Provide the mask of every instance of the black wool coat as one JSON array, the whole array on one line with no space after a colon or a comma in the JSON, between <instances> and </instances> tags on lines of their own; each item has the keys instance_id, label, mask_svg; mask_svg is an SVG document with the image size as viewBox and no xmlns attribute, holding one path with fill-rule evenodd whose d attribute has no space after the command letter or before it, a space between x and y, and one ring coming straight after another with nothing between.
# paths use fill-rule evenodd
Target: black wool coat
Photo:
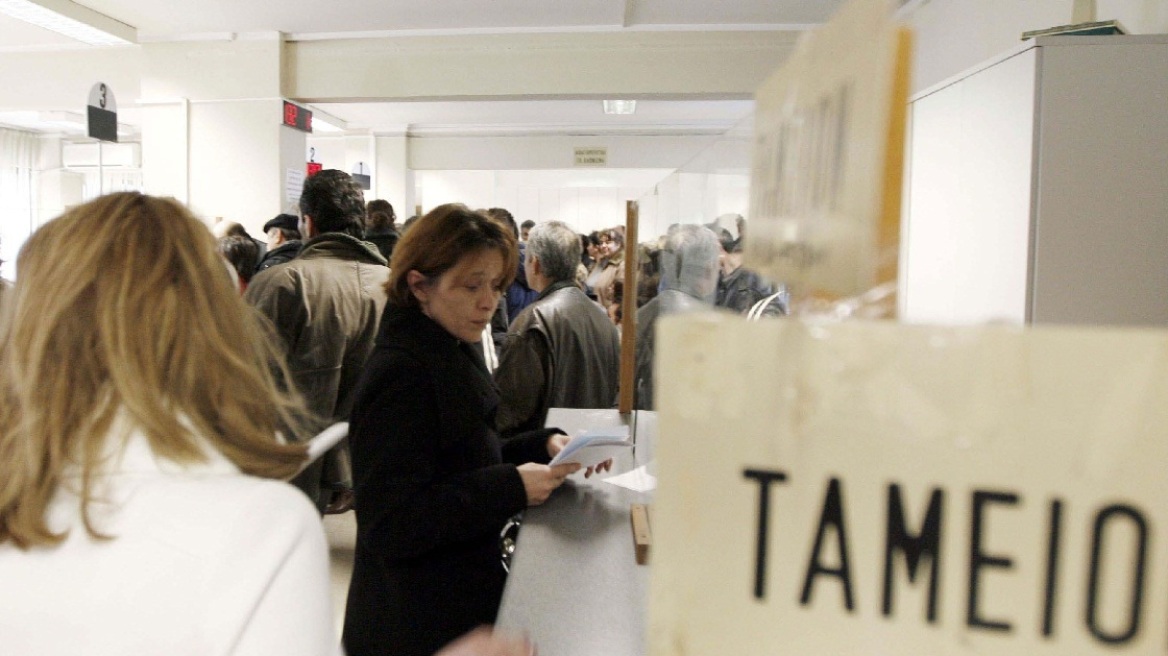
<instances>
[{"instance_id":1,"label":"black wool coat","mask_svg":"<svg viewBox=\"0 0 1168 656\"><path fill-rule=\"evenodd\" d=\"M460 342L419 310L388 305L384 312L377 342L360 381L351 417L350 437L358 528L354 567L347 604L343 641L349 655L427 656L475 626L495 621L505 581L498 544L499 534L508 518L526 508L526 493L515 464L549 461L545 442L554 429L526 433L501 443L494 426L499 397L481 357L480 345Z\"/></svg>"}]
</instances>

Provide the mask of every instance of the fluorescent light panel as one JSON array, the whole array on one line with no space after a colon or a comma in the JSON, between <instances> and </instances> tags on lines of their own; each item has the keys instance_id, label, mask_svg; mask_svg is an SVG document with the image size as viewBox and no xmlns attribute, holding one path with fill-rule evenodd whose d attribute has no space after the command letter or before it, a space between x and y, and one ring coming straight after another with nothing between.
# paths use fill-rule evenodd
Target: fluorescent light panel
<instances>
[{"instance_id":1,"label":"fluorescent light panel","mask_svg":"<svg viewBox=\"0 0 1168 656\"><path fill-rule=\"evenodd\" d=\"M136 38L136 29L68 0L0 0L0 12L12 17L91 45L106 46L134 44Z\"/></svg>"},{"instance_id":2,"label":"fluorescent light panel","mask_svg":"<svg viewBox=\"0 0 1168 656\"><path fill-rule=\"evenodd\" d=\"M312 128L314 133L335 133L344 132L344 129L330 122L316 114L314 109L314 113L312 119Z\"/></svg>"},{"instance_id":3,"label":"fluorescent light panel","mask_svg":"<svg viewBox=\"0 0 1168 656\"><path fill-rule=\"evenodd\" d=\"M603 100L604 114L611 114L624 115L635 113L636 100Z\"/></svg>"}]
</instances>

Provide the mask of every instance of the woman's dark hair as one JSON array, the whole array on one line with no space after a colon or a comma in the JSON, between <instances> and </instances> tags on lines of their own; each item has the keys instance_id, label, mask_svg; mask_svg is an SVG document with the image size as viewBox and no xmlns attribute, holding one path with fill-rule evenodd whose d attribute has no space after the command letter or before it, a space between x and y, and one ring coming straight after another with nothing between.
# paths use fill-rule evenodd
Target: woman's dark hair
<instances>
[{"instance_id":1,"label":"woman's dark hair","mask_svg":"<svg viewBox=\"0 0 1168 656\"><path fill-rule=\"evenodd\" d=\"M374 233L385 232L393 229L396 219L396 215L392 206L388 201L381 199L375 199L368 203L366 209L366 230Z\"/></svg>"},{"instance_id":2,"label":"woman's dark hair","mask_svg":"<svg viewBox=\"0 0 1168 656\"><path fill-rule=\"evenodd\" d=\"M386 288L389 303L399 307L418 307L419 303L409 288L408 273L415 270L430 279L436 278L457 265L466 255L486 250L497 250L503 257L503 278L501 286L504 290L510 285L518 269L518 247L516 239L503 224L481 212L476 212L461 204L446 204L438 207L417 220L403 236L394 249L390 263L391 273Z\"/></svg>"},{"instance_id":3,"label":"woman's dark hair","mask_svg":"<svg viewBox=\"0 0 1168 656\"><path fill-rule=\"evenodd\" d=\"M486 210L486 214L493 219L502 222L510 228L515 239L519 239L519 229L513 216L509 211L503 208L495 207Z\"/></svg>"}]
</instances>

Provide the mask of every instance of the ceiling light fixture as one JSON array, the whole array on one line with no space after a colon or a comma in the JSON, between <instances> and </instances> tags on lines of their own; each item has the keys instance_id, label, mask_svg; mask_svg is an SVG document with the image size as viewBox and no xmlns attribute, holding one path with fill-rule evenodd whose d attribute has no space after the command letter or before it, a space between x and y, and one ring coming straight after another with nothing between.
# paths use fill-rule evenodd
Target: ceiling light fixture
<instances>
[{"instance_id":1,"label":"ceiling light fixture","mask_svg":"<svg viewBox=\"0 0 1168 656\"><path fill-rule=\"evenodd\" d=\"M348 132L350 126L347 121L341 119L313 105L307 105L307 107L312 113L312 133L332 134Z\"/></svg>"},{"instance_id":2,"label":"ceiling light fixture","mask_svg":"<svg viewBox=\"0 0 1168 656\"><path fill-rule=\"evenodd\" d=\"M315 133L335 133L344 132L345 129L332 123L315 113L314 109L314 114L312 118L312 131Z\"/></svg>"},{"instance_id":3,"label":"ceiling light fixture","mask_svg":"<svg viewBox=\"0 0 1168 656\"><path fill-rule=\"evenodd\" d=\"M137 41L137 30L132 27L69 0L0 0L0 12L14 18L88 44L100 46L131 45Z\"/></svg>"},{"instance_id":4,"label":"ceiling light fixture","mask_svg":"<svg viewBox=\"0 0 1168 656\"><path fill-rule=\"evenodd\" d=\"M636 100L603 100L604 114L612 114L623 115L634 114L636 107Z\"/></svg>"}]
</instances>

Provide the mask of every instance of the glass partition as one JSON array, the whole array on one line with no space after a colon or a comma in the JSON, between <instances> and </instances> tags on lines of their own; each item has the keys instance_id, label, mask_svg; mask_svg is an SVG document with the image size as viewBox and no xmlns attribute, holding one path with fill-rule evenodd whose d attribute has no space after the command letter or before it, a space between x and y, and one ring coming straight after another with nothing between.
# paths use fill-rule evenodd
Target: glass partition
<instances>
[{"instance_id":1,"label":"glass partition","mask_svg":"<svg viewBox=\"0 0 1168 656\"><path fill-rule=\"evenodd\" d=\"M622 329L622 391L621 408L654 409L652 371L654 329L657 319L668 314L715 309L756 318L786 315L788 304L785 286L765 279L742 266L741 246L749 229L749 201L753 116L748 116L634 203L627 228L610 230L602 239L611 244L591 269L589 278L598 299ZM634 242L617 255L613 242Z\"/></svg>"},{"instance_id":2,"label":"glass partition","mask_svg":"<svg viewBox=\"0 0 1168 656\"><path fill-rule=\"evenodd\" d=\"M656 185L647 195L637 200L639 207L639 235L641 241L651 241L664 236L672 224L729 224L728 229L737 238L734 215L746 217L749 201L749 189L753 124L753 116L748 116L683 166Z\"/></svg>"}]
</instances>

